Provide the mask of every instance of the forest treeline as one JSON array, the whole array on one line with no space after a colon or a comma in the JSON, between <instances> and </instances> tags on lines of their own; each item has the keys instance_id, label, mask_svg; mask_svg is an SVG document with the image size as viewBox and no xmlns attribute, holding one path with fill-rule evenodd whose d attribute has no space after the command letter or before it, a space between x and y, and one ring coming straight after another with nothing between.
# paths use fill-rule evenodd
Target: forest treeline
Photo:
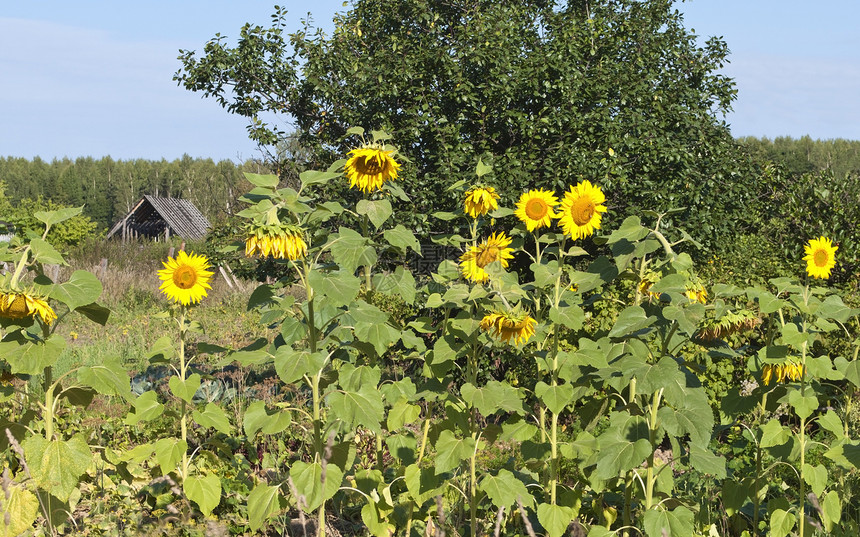
<instances>
[{"instance_id":1,"label":"forest treeline","mask_svg":"<svg viewBox=\"0 0 860 537\"><path fill-rule=\"evenodd\" d=\"M83 214L92 219L100 231L106 230L126 214L143 195L171 196L191 200L215 226L237 211L237 199L251 188L242 173L274 173L274 165L262 160L247 160L238 164L228 160L215 161L184 155L181 159L156 161L143 159L117 160L107 157L97 159L89 157L55 159L47 161L37 157L32 160L14 157L0 158L0 181L5 182L5 195L14 207L24 200L42 198L63 206L84 206ZM840 181L852 177L860 177L860 141L840 139L815 140L806 136L797 139L789 137L765 138L745 137L739 139L756 161L773 163L781 168L784 180L798 179L805 174L825 172Z\"/></svg>"},{"instance_id":2,"label":"forest treeline","mask_svg":"<svg viewBox=\"0 0 860 537\"><path fill-rule=\"evenodd\" d=\"M25 200L43 199L65 206L84 207L83 214L91 218L101 232L108 229L128 212L143 195L153 195L188 199L196 205L212 224L217 224L243 207L237 207L236 200L252 187L244 178L243 172L272 173L272 166L261 160L247 160L238 164L228 160L215 161L183 155L181 159L156 161L143 159L115 160L108 156L98 159L88 157L55 159L47 161L37 157L32 160L14 157L0 158L0 179L5 185L5 195L14 207Z\"/></svg>"}]
</instances>

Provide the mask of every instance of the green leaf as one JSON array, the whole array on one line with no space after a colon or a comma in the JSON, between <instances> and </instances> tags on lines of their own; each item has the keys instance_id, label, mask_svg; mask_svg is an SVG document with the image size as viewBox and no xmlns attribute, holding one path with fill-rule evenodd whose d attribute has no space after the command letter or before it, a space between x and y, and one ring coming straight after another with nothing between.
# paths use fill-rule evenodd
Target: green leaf
<instances>
[{"instance_id":1,"label":"green leaf","mask_svg":"<svg viewBox=\"0 0 860 537\"><path fill-rule=\"evenodd\" d=\"M356 212L361 215L366 215L376 229L379 229L384 222L390 217L393 211L391 204L387 199L374 200L360 199L356 205Z\"/></svg>"},{"instance_id":2,"label":"green leaf","mask_svg":"<svg viewBox=\"0 0 860 537\"><path fill-rule=\"evenodd\" d=\"M690 444L690 466L698 472L711 475L719 479L725 479L727 475L726 462L725 458L716 454L710 450L697 444Z\"/></svg>"},{"instance_id":3,"label":"green leaf","mask_svg":"<svg viewBox=\"0 0 860 537\"><path fill-rule=\"evenodd\" d=\"M162 475L166 475L170 472L176 470L178 464L182 459L182 455L187 452L187 443L181 439L175 438L162 438L153 445L156 460L159 465Z\"/></svg>"},{"instance_id":4,"label":"green leaf","mask_svg":"<svg viewBox=\"0 0 860 537\"><path fill-rule=\"evenodd\" d=\"M39 499L33 493L14 482L4 485L4 493L0 495L0 537L16 537L24 534L27 530L31 529L39 513Z\"/></svg>"},{"instance_id":5,"label":"green leaf","mask_svg":"<svg viewBox=\"0 0 860 537\"><path fill-rule=\"evenodd\" d=\"M315 510L325 501L333 497L339 489L343 479L343 472L334 464L327 464L325 471L325 480L323 484L323 470L320 462L308 463L301 461L295 461L290 469L289 473L295 485L297 493L304 498L304 502L300 502L300 506L305 512L309 513Z\"/></svg>"},{"instance_id":6,"label":"green leaf","mask_svg":"<svg viewBox=\"0 0 860 537\"><path fill-rule=\"evenodd\" d=\"M645 312L640 306L630 306L620 312L613 327L607 335L611 338L625 338L634 337L648 332L651 325L657 320L656 316L646 316Z\"/></svg>"},{"instance_id":7,"label":"green leaf","mask_svg":"<svg viewBox=\"0 0 860 537\"><path fill-rule=\"evenodd\" d=\"M251 437L260 431L264 434L277 434L287 429L291 423L291 413L287 411L279 411L277 410L270 414L267 409L264 401L256 401L247 407L244 416L244 431L247 437Z\"/></svg>"},{"instance_id":8,"label":"green leaf","mask_svg":"<svg viewBox=\"0 0 860 537\"><path fill-rule=\"evenodd\" d=\"M87 366L82 367L77 373L78 381L84 385L91 387L103 395L118 395L127 400L131 400L130 380L127 372L120 362L118 358L108 358L101 365Z\"/></svg>"},{"instance_id":9,"label":"green leaf","mask_svg":"<svg viewBox=\"0 0 860 537\"><path fill-rule=\"evenodd\" d=\"M111 310L105 307L95 303L93 303L77 307L75 310L94 322L103 326L106 325L111 313Z\"/></svg>"},{"instance_id":10,"label":"green leaf","mask_svg":"<svg viewBox=\"0 0 860 537\"><path fill-rule=\"evenodd\" d=\"M67 264L62 255L49 243L39 238L34 238L30 243L31 251L34 261L44 264L66 265Z\"/></svg>"},{"instance_id":11,"label":"green leaf","mask_svg":"<svg viewBox=\"0 0 860 537\"><path fill-rule=\"evenodd\" d=\"M259 187L270 188L276 188L279 183L279 179L277 175L268 174L264 175L245 172L244 173L245 178L252 184Z\"/></svg>"},{"instance_id":12,"label":"green leaf","mask_svg":"<svg viewBox=\"0 0 860 537\"><path fill-rule=\"evenodd\" d=\"M49 211L37 211L32 214L35 218L49 226L52 226L56 224L72 218L81 214L84 207L72 207Z\"/></svg>"},{"instance_id":13,"label":"green leaf","mask_svg":"<svg viewBox=\"0 0 860 537\"><path fill-rule=\"evenodd\" d=\"M325 357L321 352L311 353L307 351L296 351L288 346L281 346L276 350L274 358L275 368L280 379L287 384L291 384L302 378L305 375L312 376L321 371L325 364Z\"/></svg>"},{"instance_id":14,"label":"green leaf","mask_svg":"<svg viewBox=\"0 0 860 537\"><path fill-rule=\"evenodd\" d=\"M549 311L549 317L552 322L562 325L572 330L579 330L582 326L585 317L585 313L579 306L573 305L562 305L559 307L551 307Z\"/></svg>"},{"instance_id":15,"label":"green leaf","mask_svg":"<svg viewBox=\"0 0 860 537\"><path fill-rule=\"evenodd\" d=\"M724 480L721 495L723 506L728 516L732 516L740 510L746 501L748 496L749 488L743 484L733 480Z\"/></svg>"},{"instance_id":16,"label":"green leaf","mask_svg":"<svg viewBox=\"0 0 860 537\"><path fill-rule=\"evenodd\" d=\"M388 414L387 421L387 429L390 431L395 431L400 428L415 421L420 417L421 411L421 407L417 405L409 403L406 398L402 398L393 405Z\"/></svg>"},{"instance_id":17,"label":"green leaf","mask_svg":"<svg viewBox=\"0 0 860 537\"><path fill-rule=\"evenodd\" d=\"M184 380L175 375L170 377L168 384L173 395L186 402L191 403L192 399L199 388L201 383L201 376L195 373Z\"/></svg>"},{"instance_id":18,"label":"green leaf","mask_svg":"<svg viewBox=\"0 0 860 537\"><path fill-rule=\"evenodd\" d=\"M421 468L416 464L412 464L407 466L404 472L404 478L410 497L420 506L431 498L439 494L446 487L446 483L436 475L433 468Z\"/></svg>"},{"instance_id":19,"label":"green leaf","mask_svg":"<svg viewBox=\"0 0 860 537\"><path fill-rule=\"evenodd\" d=\"M799 417L806 418L810 416L819 406L819 402L814 392L808 390L806 395L803 395L800 389L794 387L788 394L788 403L792 406Z\"/></svg>"},{"instance_id":20,"label":"green leaf","mask_svg":"<svg viewBox=\"0 0 860 537\"><path fill-rule=\"evenodd\" d=\"M316 184L323 184L341 176L342 174L337 172L333 172L313 170L310 170L303 172L299 175L299 179L301 182L301 189L303 190L308 186Z\"/></svg>"},{"instance_id":21,"label":"green leaf","mask_svg":"<svg viewBox=\"0 0 860 537\"><path fill-rule=\"evenodd\" d=\"M688 537L694 534L694 515L690 510L682 506L678 506L673 511L659 510L650 510L646 511L643 517L645 532L648 537Z\"/></svg>"},{"instance_id":22,"label":"green leaf","mask_svg":"<svg viewBox=\"0 0 860 537\"><path fill-rule=\"evenodd\" d=\"M476 174L478 178L479 178L487 174L492 172L492 165L486 165L479 156L478 162L476 166Z\"/></svg>"},{"instance_id":23,"label":"green leaf","mask_svg":"<svg viewBox=\"0 0 860 537\"><path fill-rule=\"evenodd\" d=\"M398 266L393 273L378 274L374 275L374 289L382 293L392 296L400 296L406 303L411 304L414 302L416 291L416 286L414 277L410 271Z\"/></svg>"},{"instance_id":24,"label":"green leaf","mask_svg":"<svg viewBox=\"0 0 860 537\"><path fill-rule=\"evenodd\" d=\"M209 516L214 508L220 503L221 493L221 483L218 477L213 474L209 474L203 477L193 476L186 477L183 483L183 490L187 498L197 504L200 510L205 516Z\"/></svg>"},{"instance_id":25,"label":"green leaf","mask_svg":"<svg viewBox=\"0 0 860 537\"><path fill-rule=\"evenodd\" d=\"M616 477L623 472L639 466L651 453L650 435L646 421L640 416L632 416L622 412L610 413L610 424L608 429L598 437L598 451L600 455L594 475L599 479L607 480Z\"/></svg>"},{"instance_id":26,"label":"green leaf","mask_svg":"<svg viewBox=\"0 0 860 537\"><path fill-rule=\"evenodd\" d=\"M777 420L771 419L763 426L761 428L762 433L760 441L760 446L763 448L780 446L786 443L791 438L791 433L789 429L784 426Z\"/></svg>"},{"instance_id":27,"label":"green leaf","mask_svg":"<svg viewBox=\"0 0 860 537\"><path fill-rule=\"evenodd\" d=\"M436 460L435 471L437 475L453 469L459 466L462 461L471 457L475 450L476 444L475 439L469 437L461 439L456 438L451 430L446 429L442 431L436 443Z\"/></svg>"},{"instance_id":28,"label":"green leaf","mask_svg":"<svg viewBox=\"0 0 860 537\"><path fill-rule=\"evenodd\" d=\"M43 342L36 342L25 339L20 332L12 332L6 336L0 344L0 360L4 360L9 363L11 374L37 375L42 373L46 367L53 366L66 347L66 342L64 338L58 335L53 335Z\"/></svg>"},{"instance_id":29,"label":"green leaf","mask_svg":"<svg viewBox=\"0 0 860 537\"><path fill-rule=\"evenodd\" d=\"M770 516L770 537L786 537L795 526L795 515L783 509L774 509Z\"/></svg>"},{"instance_id":30,"label":"green leaf","mask_svg":"<svg viewBox=\"0 0 860 537\"><path fill-rule=\"evenodd\" d=\"M688 433L691 437L691 442L700 446L706 446L710 441L714 423L713 411L708 403L706 395L699 390L695 391L691 390L688 398L684 400L682 404L674 408L667 406L661 407L658 411L658 418L660 422L666 429L668 433L677 437L681 437Z\"/></svg>"},{"instance_id":31,"label":"green leaf","mask_svg":"<svg viewBox=\"0 0 860 537\"><path fill-rule=\"evenodd\" d=\"M357 268L361 266L373 265L377 259L377 254L375 249L371 246L369 240L352 229L341 227L340 226L337 237L331 244L331 253L336 263L347 273L354 273Z\"/></svg>"},{"instance_id":32,"label":"green leaf","mask_svg":"<svg viewBox=\"0 0 860 537\"><path fill-rule=\"evenodd\" d=\"M222 408L210 402L206 404L203 412L194 410L192 415L195 422L202 427L211 427L224 434L230 434L232 428L226 414Z\"/></svg>"},{"instance_id":33,"label":"green leaf","mask_svg":"<svg viewBox=\"0 0 860 537\"><path fill-rule=\"evenodd\" d=\"M838 492L831 490L824 497L820 502L822 514L822 519L825 529L828 533L832 531L835 526L841 520L841 503Z\"/></svg>"},{"instance_id":34,"label":"green leaf","mask_svg":"<svg viewBox=\"0 0 860 537\"><path fill-rule=\"evenodd\" d=\"M532 507L534 503L534 499L523 482L516 478L513 473L505 469L500 469L496 475L487 473L480 483L479 489L486 493L491 502L497 507L502 507L509 508L516 504L519 497L524 506Z\"/></svg>"},{"instance_id":35,"label":"green leaf","mask_svg":"<svg viewBox=\"0 0 860 537\"><path fill-rule=\"evenodd\" d=\"M401 224L398 224L392 229L387 230L383 232L384 239L392 246L404 252L405 253L408 247L420 255L421 253L421 248L420 243L412 231L408 229Z\"/></svg>"},{"instance_id":36,"label":"green leaf","mask_svg":"<svg viewBox=\"0 0 860 537\"><path fill-rule=\"evenodd\" d=\"M833 410L828 409L826 413L818 418L819 425L824 429L834 434L838 438L842 437L844 433L844 429L843 422Z\"/></svg>"},{"instance_id":37,"label":"green leaf","mask_svg":"<svg viewBox=\"0 0 860 537\"><path fill-rule=\"evenodd\" d=\"M325 301L332 306L338 307L346 305L353 301L358 294L360 287L360 279L345 271L325 272L318 270L312 270L308 277L308 281L311 287L317 292L325 296Z\"/></svg>"},{"instance_id":38,"label":"green leaf","mask_svg":"<svg viewBox=\"0 0 860 537\"><path fill-rule=\"evenodd\" d=\"M79 434L72 437L68 440L47 440L41 436L35 435L28 437L21 443L32 477L39 487L64 502L68 501L73 491L77 488L80 476L85 474L92 459L92 453L83 436Z\"/></svg>"},{"instance_id":39,"label":"green leaf","mask_svg":"<svg viewBox=\"0 0 860 537\"><path fill-rule=\"evenodd\" d=\"M854 360L849 362L844 371L845 378L853 384L856 388L860 388L860 360Z\"/></svg>"},{"instance_id":40,"label":"green leaf","mask_svg":"<svg viewBox=\"0 0 860 537\"><path fill-rule=\"evenodd\" d=\"M103 286L97 277L89 272L81 270L76 270L67 282L53 286L49 296L55 299L66 304L71 310L94 303L100 296L103 290Z\"/></svg>"},{"instance_id":41,"label":"green leaf","mask_svg":"<svg viewBox=\"0 0 860 537\"><path fill-rule=\"evenodd\" d=\"M808 463L805 463L802 468L803 479L810 487L816 496L821 496L827 484L828 473L826 468L822 465L812 465Z\"/></svg>"},{"instance_id":42,"label":"green leaf","mask_svg":"<svg viewBox=\"0 0 860 537\"><path fill-rule=\"evenodd\" d=\"M485 417L500 411L518 413L523 413L523 405L518 390L507 383L496 381L489 381L484 387L476 388L467 382L461 389L461 394L466 402L476 408Z\"/></svg>"},{"instance_id":43,"label":"green leaf","mask_svg":"<svg viewBox=\"0 0 860 537\"><path fill-rule=\"evenodd\" d=\"M140 395L134 402L134 411L128 414L124 422L128 425L135 425L141 421L147 421L160 416L164 409L164 405L157 401L157 396L155 391L147 391Z\"/></svg>"},{"instance_id":44,"label":"green leaf","mask_svg":"<svg viewBox=\"0 0 860 537\"><path fill-rule=\"evenodd\" d=\"M335 415L342 420L350 427L361 425L377 433L381 432L381 425L384 415L384 408L381 394L375 385L368 385L357 391L339 391L332 393L329 397L329 404Z\"/></svg>"},{"instance_id":45,"label":"green leaf","mask_svg":"<svg viewBox=\"0 0 860 537\"><path fill-rule=\"evenodd\" d=\"M535 387L535 393L538 397L547 407L553 414L559 414L564 411L565 407L573 401L574 393L574 387L570 384L564 384L552 386L548 385L540 380Z\"/></svg>"},{"instance_id":46,"label":"green leaf","mask_svg":"<svg viewBox=\"0 0 860 537\"><path fill-rule=\"evenodd\" d=\"M371 344L378 355L381 356L388 350L389 346L397 341L400 337L400 331L385 322L358 322L357 320L354 330L355 337L360 341Z\"/></svg>"},{"instance_id":47,"label":"green leaf","mask_svg":"<svg viewBox=\"0 0 860 537\"><path fill-rule=\"evenodd\" d=\"M389 434L384 441L392 456L400 460L403 465L413 464L417 459L417 439L409 432L402 434Z\"/></svg>"},{"instance_id":48,"label":"green leaf","mask_svg":"<svg viewBox=\"0 0 860 537\"><path fill-rule=\"evenodd\" d=\"M255 532L261 528L269 518L278 513L282 508L282 500L279 487L275 486L271 486L264 483L258 483L247 497L247 505L250 529Z\"/></svg>"},{"instance_id":49,"label":"green leaf","mask_svg":"<svg viewBox=\"0 0 860 537\"><path fill-rule=\"evenodd\" d=\"M566 531L571 521L574 519L575 515L570 508L559 505L554 505L543 503L538 505L537 510L537 515L539 523L546 529L548 537L561 537Z\"/></svg>"}]
</instances>

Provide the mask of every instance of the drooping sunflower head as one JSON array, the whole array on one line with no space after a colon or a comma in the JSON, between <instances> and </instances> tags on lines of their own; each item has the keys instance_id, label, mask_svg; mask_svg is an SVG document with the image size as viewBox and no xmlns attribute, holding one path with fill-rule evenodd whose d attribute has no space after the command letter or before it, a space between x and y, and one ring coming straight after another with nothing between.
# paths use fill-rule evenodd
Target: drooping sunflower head
<instances>
[{"instance_id":1,"label":"drooping sunflower head","mask_svg":"<svg viewBox=\"0 0 860 537\"><path fill-rule=\"evenodd\" d=\"M257 254L263 257L272 257L276 259L284 259L297 260L307 255L307 245L305 241L303 232L299 229L292 226L280 226L275 229L268 228L258 228L249 233L245 243L245 256L250 257Z\"/></svg>"},{"instance_id":2,"label":"drooping sunflower head","mask_svg":"<svg viewBox=\"0 0 860 537\"><path fill-rule=\"evenodd\" d=\"M831 270L835 265L835 253L838 247L833 245L830 239L821 236L819 239L811 239L804 248L806 254L803 259L807 264L806 270L808 275L815 278L825 279L829 278Z\"/></svg>"},{"instance_id":3,"label":"drooping sunflower head","mask_svg":"<svg viewBox=\"0 0 860 537\"><path fill-rule=\"evenodd\" d=\"M496 192L494 187L476 186L466 192L464 202L464 212L473 218L476 218L498 208L498 202L499 196Z\"/></svg>"},{"instance_id":4,"label":"drooping sunflower head","mask_svg":"<svg viewBox=\"0 0 860 537\"><path fill-rule=\"evenodd\" d=\"M571 236L574 240L591 236L595 229L600 229L602 215L607 209L603 204L606 199L604 194L600 188L591 184L588 180L584 180L566 192L561 203L560 222L564 233Z\"/></svg>"},{"instance_id":5,"label":"drooping sunflower head","mask_svg":"<svg viewBox=\"0 0 860 537\"><path fill-rule=\"evenodd\" d=\"M0 292L0 316L9 319L39 318L46 324L50 325L53 321L57 319L57 315L48 303L46 299L32 292L17 292L10 291L6 292Z\"/></svg>"},{"instance_id":6,"label":"drooping sunflower head","mask_svg":"<svg viewBox=\"0 0 860 537\"><path fill-rule=\"evenodd\" d=\"M169 258L163 264L165 268L157 272L162 282L160 289L169 299L186 306L191 304L200 302L207 294L207 289L211 289L209 281L214 272L205 270L210 267L208 260L205 256L192 253L188 254L184 251L180 251L175 258Z\"/></svg>"},{"instance_id":7,"label":"drooping sunflower head","mask_svg":"<svg viewBox=\"0 0 860 537\"><path fill-rule=\"evenodd\" d=\"M489 264L496 261L500 262L503 268L507 268L509 260L513 258L513 249L508 247L513 240L503 232L493 234L476 246L471 246L460 258L460 264L461 272L465 278L477 283L481 283L489 280L489 274L483 269Z\"/></svg>"},{"instance_id":8,"label":"drooping sunflower head","mask_svg":"<svg viewBox=\"0 0 860 537\"><path fill-rule=\"evenodd\" d=\"M734 334L753 329L761 323L761 319L754 313L745 309L736 312L728 311L718 320L713 320L706 323L696 334L694 339L701 341L713 341L719 339L725 338Z\"/></svg>"},{"instance_id":9,"label":"drooping sunflower head","mask_svg":"<svg viewBox=\"0 0 860 537\"><path fill-rule=\"evenodd\" d=\"M541 189L538 190L531 190L522 194L516 205L515 215L526 225L528 231L532 232L539 228L551 226L551 220L560 216L553 210L559 203L554 193Z\"/></svg>"},{"instance_id":10,"label":"drooping sunflower head","mask_svg":"<svg viewBox=\"0 0 860 537\"><path fill-rule=\"evenodd\" d=\"M480 327L494 337L497 337L508 344L512 340L515 345L527 342L535 333L536 321L527 312L515 310L511 311L494 312L484 316L480 323Z\"/></svg>"},{"instance_id":11,"label":"drooping sunflower head","mask_svg":"<svg viewBox=\"0 0 860 537\"><path fill-rule=\"evenodd\" d=\"M393 157L394 150L386 150L376 144L371 144L349 151L349 157L345 166L345 173L350 182L350 188L358 188L363 192L368 193L382 188L383 183L390 180L397 179L400 165Z\"/></svg>"},{"instance_id":12,"label":"drooping sunflower head","mask_svg":"<svg viewBox=\"0 0 860 537\"><path fill-rule=\"evenodd\" d=\"M764 364L762 371L762 381L764 385L768 385L772 379L780 383L788 381L800 381L803 377L805 371L803 365L797 362L790 360L783 363L777 364Z\"/></svg>"},{"instance_id":13,"label":"drooping sunflower head","mask_svg":"<svg viewBox=\"0 0 860 537\"><path fill-rule=\"evenodd\" d=\"M699 302L706 305L708 295L707 291L704 286L700 283L693 283L691 282L686 285L685 296L692 302Z\"/></svg>"}]
</instances>

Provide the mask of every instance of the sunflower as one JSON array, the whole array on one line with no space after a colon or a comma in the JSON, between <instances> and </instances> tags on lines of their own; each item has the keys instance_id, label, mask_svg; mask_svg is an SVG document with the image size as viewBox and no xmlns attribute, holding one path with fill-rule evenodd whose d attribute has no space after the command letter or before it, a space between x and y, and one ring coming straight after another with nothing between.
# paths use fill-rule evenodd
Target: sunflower
<instances>
[{"instance_id":1,"label":"sunflower","mask_svg":"<svg viewBox=\"0 0 860 537\"><path fill-rule=\"evenodd\" d=\"M159 278L163 281L159 289L170 299L183 305L200 302L207 294L206 289L211 289L209 281L214 272L204 270L210 267L208 260L204 255L188 254L180 250L176 258L169 258L163 264L165 268L158 271Z\"/></svg>"},{"instance_id":2,"label":"sunflower","mask_svg":"<svg viewBox=\"0 0 860 537\"><path fill-rule=\"evenodd\" d=\"M531 232L543 227L550 227L552 219L557 218L559 215L554 212L553 208L559 203L557 198L554 193L541 189L538 190L531 190L521 195L519 200L516 205L515 215L526 224L527 229Z\"/></svg>"},{"instance_id":3,"label":"sunflower","mask_svg":"<svg viewBox=\"0 0 860 537\"><path fill-rule=\"evenodd\" d=\"M471 247L460 258L460 267L464 277L477 283L485 282L489 279L489 275L484 269L487 265L498 260L505 269L508 265L508 260L513 258L513 249L508 247L512 240L502 232L493 234L480 244Z\"/></svg>"},{"instance_id":4,"label":"sunflower","mask_svg":"<svg viewBox=\"0 0 860 537\"><path fill-rule=\"evenodd\" d=\"M0 316L12 319L34 318L38 315L44 323L50 325L57 317L55 312L50 306L45 298L37 296L29 292L6 292L0 294Z\"/></svg>"},{"instance_id":5,"label":"sunflower","mask_svg":"<svg viewBox=\"0 0 860 537\"><path fill-rule=\"evenodd\" d=\"M473 218L476 218L498 208L498 202L499 196L495 191L494 187L475 186L466 192L464 203L464 212Z\"/></svg>"},{"instance_id":6,"label":"sunflower","mask_svg":"<svg viewBox=\"0 0 860 537\"><path fill-rule=\"evenodd\" d=\"M570 187L570 191L565 193L564 198L561 203L561 213L560 220L564 233L575 239L587 237L593 234L595 229L600 229L602 215L607 209L603 204L605 200L605 196L600 188L592 185L589 181L585 180L574 187Z\"/></svg>"},{"instance_id":7,"label":"sunflower","mask_svg":"<svg viewBox=\"0 0 860 537\"><path fill-rule=\"evenodd\" d=\"M739 332L752 329L761 324L761 319L755 314L746 309L742 309L737 312L726 312L718 321L714 320L707 323L699 330L695 336L695 340L707 341L711 341L724 338Z\"/></svg>"},{"instance_id":8,"label":"sunflower","mask_svg":"<svg viewBox=\"0 0 860 537\"><path fill-rule=\"evenodd\" d=\"M803 260L807 261L807 265L806 270L808 275L815 278L827 279L830 275L831 270L835 265L835 253L839 246L833 246L831 240L822 236L818 239L811 239L804 248L806 255Z\"/></svg>"},{"instance_id":9,"label":"sunflower","mask_svg":"<svg viewBox=\"0 0 860 537\"><path fill-rule=\"evenodd\" d=\"M762 380L764 385L768 385L773 378L776 382L795 381L800 381L804 373L804 368L801 364L791 361L780 364L765 364L762 370Z\"/></svg>"},{"instance_id":10,"label":"sunflower","mask_svg":"<svg viewBox=\"0 0 860 537\"><path fill-rule=\"evenodd\" d=\"M272 257L276 259L284 259L297 260L307 255L307 245L304 240L301 230L290 228L283 228L272 233L262 228L250 233L245 243L245 256L250 257L257 253L263 257Z\"/></svg>"},{"instance_id":11,"label":"sunflower","mask_svg":"<svg viewBox=\"0 0 860 537\"><path fill-rule=\"evenodd\" d=\"M526 312L513 311L509 312L494 312L484 316L480 323L480 327L492 336L498 337L504 342L510 342L512 339L514 344L524 343L528 341L535 332L536 321Z\"/></svg>"},{"instance_id":12,"label":"sunflower","mask_svg":"<svg viewBox=\"0 0 860 537\"><path fill-rule=\"evenodd\" d=\"M686 286L685 295L690 301L695 302L699 302L703 304L707 304L707 299L708 293L704 286L700 284L688 283Z\"/></svg>"},{"instance_id":13,"label":"sunflower","mask_svg":"<svg viewBox=\"0 0 860 537\"><path fill-rule=\"evenodd\" d=\"M381 189L384 182L397 178L400 165L393 157L394 150L388 151L373 145L369 145L348 151L349 157L345 166L345 173L350 182L350 188L356 187L365 192Z\"/></svg>"}]
</instances>

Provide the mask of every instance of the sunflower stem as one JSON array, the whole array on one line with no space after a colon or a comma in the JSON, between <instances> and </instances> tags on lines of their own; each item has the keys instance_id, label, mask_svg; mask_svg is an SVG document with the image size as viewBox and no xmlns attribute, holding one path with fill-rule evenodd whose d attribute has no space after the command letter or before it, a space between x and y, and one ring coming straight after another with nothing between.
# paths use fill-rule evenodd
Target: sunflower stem
<instances>
[{"instance_id":1,"label":"sunflower stem","mask_svg":"<svg viewBox=\"0 0 860 537\"><path fill-rule=\"evenodd\" d=\"M10 282L10 286L12 290L18 290L18 282L22 274L26 264L30 250L30 245L28 244L25 248L20 259L16 266L15 271Z\"/></svg>"}]
</instances>

